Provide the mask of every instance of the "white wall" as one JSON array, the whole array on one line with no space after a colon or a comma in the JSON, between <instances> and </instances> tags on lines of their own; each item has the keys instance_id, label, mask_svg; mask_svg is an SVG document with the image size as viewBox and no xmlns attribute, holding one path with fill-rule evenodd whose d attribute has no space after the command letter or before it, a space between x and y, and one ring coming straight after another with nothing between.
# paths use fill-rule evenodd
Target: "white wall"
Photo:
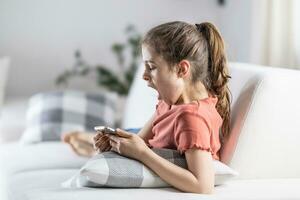
<instances>
[{"instance_id":1,"label":"white wall","mask_svg":"<svg viewBox=\"0 0 300 200\"><path fill-rule=\"evenodd\" d=\"M73 53L75 49L81 49L84 58L92 64L102 63L107 65L116 66L110 50L110 45L116 41L125 41L123 30L128 23L134 24L143 33L153 26L166 21L181 20L193 23L205 21L210 21L219 26L227 44L228 53L231 60L248 61L247 41L249 29L246 24L249 20L248 5L247 1L227 0L227 6L219 7L216 0L143 0L129 0L125 1L117 0L106 1L102 0L43 0L28 0L24 1L14 0L0 0L0 56L6 55L11 57L11 68L7 90L8 96L27 96L39 91L54 89L54 80L57 75L74 63Z\"/></svg>"},{"instance_id":2,"label":"white wall","mask_svg":"<svg viewBox=\"0 0 300 200\"><path fill-rule=\"evenodd\" d=\"M233 61L246 62L251 62L250 53L251 44L252 18L253 11L252 0L226 0L226 5L218 8L218 18L219 28L225 41L229 60Z\"/></svg>"}]
</instances>

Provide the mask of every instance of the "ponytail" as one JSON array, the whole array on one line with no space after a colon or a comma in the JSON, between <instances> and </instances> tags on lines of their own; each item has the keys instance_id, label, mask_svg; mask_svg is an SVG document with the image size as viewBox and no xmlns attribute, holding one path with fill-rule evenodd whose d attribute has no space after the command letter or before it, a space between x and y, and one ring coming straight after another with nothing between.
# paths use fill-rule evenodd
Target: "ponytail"
<instances>
[{"instance_id":1,"label":"ponytail","mask_svg":"<svg viewBox=\"0 0 300 200\"><path fill-rule=\"evenodd\" d=\"M223 120L223 123L221 129L221 142L223 143L225 138L229 135L230 127L230 114L231 110L230 108L231 98L230 100L231 94L228 85L229 78L231 78L229 75L223 40L220 34L214 25L210 23L207 22L199 24L196 24L197 29L207 42L208 56L208 74L207 78L204 83L209 92L217 96L218 100L216 108Z\"/></svg>"}]
</instances>

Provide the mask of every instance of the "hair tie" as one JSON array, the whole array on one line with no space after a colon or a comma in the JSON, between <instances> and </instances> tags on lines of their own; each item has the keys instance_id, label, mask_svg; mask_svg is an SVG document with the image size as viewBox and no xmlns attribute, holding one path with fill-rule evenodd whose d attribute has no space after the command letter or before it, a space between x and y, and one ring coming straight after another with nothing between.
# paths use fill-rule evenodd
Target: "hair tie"
<instances>
[{"instance_id":1,"label":"hair tie","mask_svg":"<svg viewBox=\"0 0 300 200\"><path fill-rule=\"evenodd\" d=\"M199 32L202 32L204 30L204 26L201 24L195 24L196 27Z\"/></svg>"}]
</instances>

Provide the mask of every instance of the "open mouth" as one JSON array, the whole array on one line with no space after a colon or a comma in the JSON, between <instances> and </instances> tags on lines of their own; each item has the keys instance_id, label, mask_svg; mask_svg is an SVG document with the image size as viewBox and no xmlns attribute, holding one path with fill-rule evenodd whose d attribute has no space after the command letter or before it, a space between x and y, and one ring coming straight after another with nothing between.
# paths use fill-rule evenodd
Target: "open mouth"
<instances>
[{"instance_id":1,"label":"open mouth","mask_svg":"<svg viewBox=\"0 0 300 200\"><path fill-rule=\"evenodd\" d=\"M156 89L156 88L153 83L152 83L148 81L147 82L147 86L152 88L155 89Z\"/></svg>"},{"instance_id":2,"label":"open mouth","mask_svg":"<svg viewBox=\"0 0 300 200\"><path fill-rule=\"evenodd\" d=\"M161 99L161 95L160 94L157 90L155 86L150 82L148 80L147 85L147 86L152 88L157 91L158 95L158 99L160 100Z\"/></svg>"}]
</instances>

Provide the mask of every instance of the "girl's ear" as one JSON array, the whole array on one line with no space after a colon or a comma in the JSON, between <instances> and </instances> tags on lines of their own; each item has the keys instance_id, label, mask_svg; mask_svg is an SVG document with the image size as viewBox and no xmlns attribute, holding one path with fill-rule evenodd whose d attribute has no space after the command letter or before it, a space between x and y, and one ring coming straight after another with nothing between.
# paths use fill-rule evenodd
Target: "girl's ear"
<instances>
[{"instance_id":1,"label":"girl's ear","mask_svg":"<svg viewBox=\"0 0 300 200\"><path fill-rule=\"evenodd\" d=\"M190 66L190 62L187 60L183 60L178 63L177 73L178 77L182 77L181 78L185 77L189 74Z\"/></svg>"}]
</instances>

